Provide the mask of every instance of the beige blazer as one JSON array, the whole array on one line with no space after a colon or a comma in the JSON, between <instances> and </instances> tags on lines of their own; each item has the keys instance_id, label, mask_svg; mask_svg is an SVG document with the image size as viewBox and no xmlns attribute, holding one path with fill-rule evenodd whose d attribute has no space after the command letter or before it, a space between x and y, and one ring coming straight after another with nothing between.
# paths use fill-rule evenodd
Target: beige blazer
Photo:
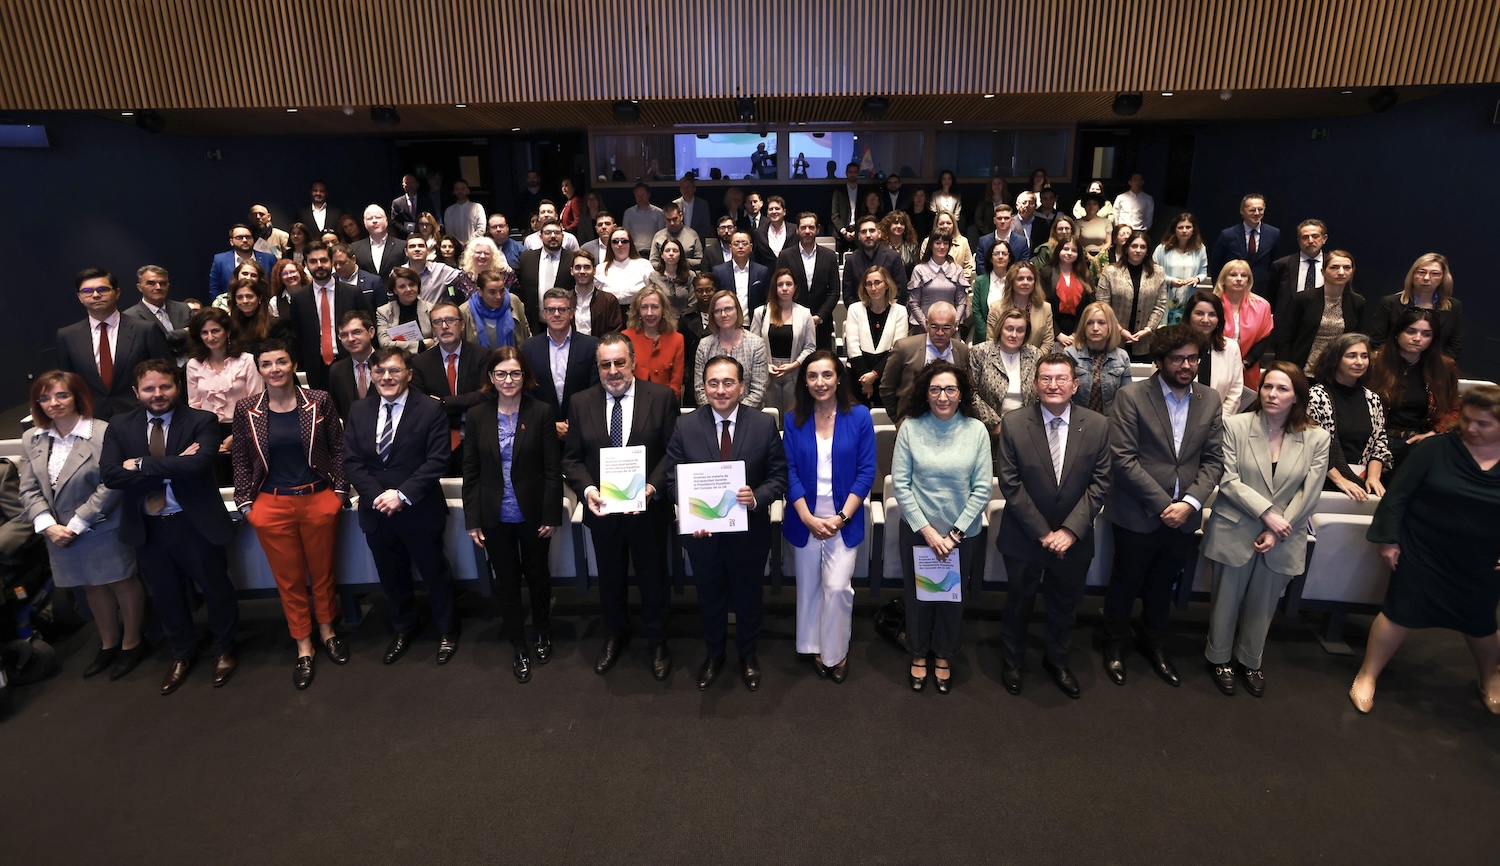
<instances>
[{"instance_id":1,"label":"beige blazer","mask_svg":"<svg viewBox=\"0 0 1500 866\"><path fill-rule=\"evenodd\" d=\"M1100 275L1095 291L1096 300L1109 303L1122 327L1128 330L1138 330L1142 328L1154 330L1161 325L1166 312L1167 300L1164 270L1154 265L1152 275L1142 274L1140 292L1141 296L1137 307L1140 324L1133 328L1130 319L1134 289L1128 270L1124 265L1116 264L1105 267ZM1149 351L1150 334L1147 334L1138 344L1123 346L1134 357L1140 357Z\"/></svg>"},{"instance_id":2,"label":"beige blazer","mask_svg":"<svg viewBox=\"0 0 1500 866\"><path fill-rule=\"evenodd\" d=\"M393 342L388 335L389 328L399 323L398 301L392 300L378 309L376 314L378 343L379 347L401 346L409 355L434 344L433 330L430 321L430 312L433 306L431 302L418 298L416 302L417 310L417 320L423 339L420 343Z\"/></svg>"}]
</instances>

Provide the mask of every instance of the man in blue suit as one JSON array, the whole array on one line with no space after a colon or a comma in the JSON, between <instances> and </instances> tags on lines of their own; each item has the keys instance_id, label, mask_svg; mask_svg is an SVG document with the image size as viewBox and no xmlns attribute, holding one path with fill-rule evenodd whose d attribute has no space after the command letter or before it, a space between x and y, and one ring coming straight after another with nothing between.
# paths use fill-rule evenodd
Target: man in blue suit
<instances>
[{"instance_id":1,"label":"man in blue suit","mask_svg":"<svg viewBox=\"0 0 1500 866\"><path fill-rule=\"evenodd\" d=\"M730 604L736 615L736 638L742 680L751 691L759 689L761 674L756 654L761 626L763 574L772 542L769 512L772 503L785 495L788 487L787 463L775 420L767 414L741 407L745 374L739 361L726 355L710 359L702 373L708 404L680 418L669 442L667 452L667 487L675 499L678 464L744 461L745 483L737 492L737 501L748 510L747 531L712 534L701 530L681 541L691 562L703 618L703 633L708 653L696 679L699 690L707 690L724 667Z\"/></svg>"},{"instance_id":2,"label":"man in blue suit","mask_svg":"<svg viewBox=\"0 0 1500 866\"><path fill-rule=\"evenodd\" d=\"M713 268L713 274L719 289L736 292L744 311L746 323L750 321L756 308L765 304L768 297L770 272L767 267L751 260L754 242L750 232L736 231L732 236L730 244L731 260Z\"/></svg>"},{"instance_id":3,"label":"man in blue suit","mask_svg":"<svg viewBox=\"0 0 1500 866\"><path fill-rule=\"evenodd\" d=\"M576 295L571 290L552 288L545 292L542 299L542 317L546 324L546 332L528 338L522 346L522 352L534 374L536 385L530 396L548 403L555 409L557 437L565 441L569 427L569 405L574 395L600 383L595 359L599 340L573 329Z\"/></svg>"},{"instance_id":4,"label":"man in blue suit","mask_svg":"<svg viewBox=\"0 0 1500 866\"><path fill-rule=\"evenodd\" d=\"M252 229L244 224L235 224L230 231L231 250L217 254L214 258L209 277L209 301L226 292L234 272L241 262L253 259L261 265L268 279L275 264L275 258L269 253L261 252L253 249L255 237Z\"/></svg>"},{"instance_id":5,"label":"man in blue suit","mask_svg":"<svg viewBox=\"0 0 1500 866\"><path fill-rule=\"evenodd\" d=\"M1029 239L1023 234L1015 230L1013 207L1003 203L996 206L993 217L995 228L994 232L988 233L979 239L975 257L976 273L983 274L988 272L990 254L997 242L1003 238L1009 242L1012 254L1012 262L1029 261L1031 257L1031 248Z\"/></svg>"},{"instance_id":6,"label":"man in blue suit","mask_svg":"<svg viewBox=\"0 0 1500 866\"><path fill-rule=\"evenodd\" d=\"M1278 254L1280 231L1275 227L1263 223L1266 207L1264 197L1256 192L1243 196L1239 210L1242 220L1240 224L1225 229L1215 240L1209 256L1209 279L1214 280L1227 261L1242 259L1248 262L1253 276L1253 291L1273 302L1276 300L1276 291L1269 277L1269 266Z\"/></svg>"}]
</instances>

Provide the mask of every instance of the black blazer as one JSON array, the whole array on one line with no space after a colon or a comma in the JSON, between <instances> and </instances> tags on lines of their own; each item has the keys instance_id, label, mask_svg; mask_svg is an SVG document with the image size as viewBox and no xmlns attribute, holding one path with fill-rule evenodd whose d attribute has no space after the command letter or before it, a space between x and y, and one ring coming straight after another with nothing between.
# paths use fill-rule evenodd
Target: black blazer
<instances>
[{"instance_id":1,"label":"black blazer","mask_svg":"<svg viewBox=\"0 0 1500 866\"><path fill-rule=\"evenodd\" d=\"M94 402L94 417L108 421L117 413L126 413L140 407L134 392L133 368L143 360L154 358L170 360L173 356L168 346L165 335L159 324L142 322L139 318L121 313L113 357L111 386L105 389L93 353L97 338L96 323L88 317L58 330L55 341L59 370L80 374L89 389Z\"/></svg>"},{"instance_id":2,"label":"black blazer","mask_svg":"<svg viewBox=\"0 0 1500 866\"><path fill-rule=\"evenodd\" d=\"M546 327L542 317L541 295L546 289L555 288L574 289L574 280L571 273L570 252L566 250L561 251L557 272L552 286L539 286L541 249L523 251L518 260L516 270L519 287L517 292L526 308L527 318L531 333L538 334L545 332Z\"/></svg>"},{"instance_id":3,"label":"black blazer","mask_svg":"<svg viewBox=\"0 0 1500 866\"><path fill-rule=\"evenodd\" d=\"M624 445L646 447L647 480L657 490L657 499L649 502L647 507L669 509L672 501L667 498L667 448L680 415L679 402L671 388L644 380L636 380L629 436ZM596 385L573 396L570 402L570 431L563 448L562 467L565 480L582 501L588 487L598 487L600 449L610 446L608 422L610 399L603 385ZM585 502L583 518L586 525L592 526L605 519L595 515Z\"/></svg>"},{"instance_id":4,"label":"black blazer","mask_svg":"<svg viewBox=\"0 0 1500 866\"><path fill-rule=\"evenodd\" d=\"M302 222L315 237L319 234L320 230L314 218L311 201L300 208L297 214L297 221ZM331 204L326 204L324 228L337 230L338 224L343 215L343 211Z\"/></svg>"},{"instance_id":5,"label":"black blazer","mask_svg":"<svg viewBox=\"0 0 1500 866\"><path fill-rule=\"evenodd\" d=\"M758 507L748 513L750 534L770 536L769 509L771 503L784 497L788 488L787 464L776 421L768 414L741 405L738 409L730 459L744 461L746 483L752 490ZM667 487L670 501L676 502L676 465L683 463L716 463L720 461L719 432L711 406L703 406L679 419L668 446Z\"/></svg>"},{"instance_id":6,"label":"black blazer","mask_svg":"<svg viewBox=\"0 0 1500 866\"><path fill-rule=\"evenodd\" d=\"M1299 292L1300 287L1297 282L1302 256L1300 248L1296 253L1278 258L1271 262L1268 270L1267 285L1259 294L1268 299L1274 316L1278 311L1285 311L1292 300ZM1218 274L1210 274L1210 278L1216 278Z\"/></svg>"},{"instance_id":7,"label":"black blazer","mask_svg":"<svg viewBox=\"0 0 1500 866\"><path fill-rule=\"evenodd\" d=\"M123 310L122 315L132 316L141 321L162 328L169 350L176 356L185 356L189 350L187 331L187 325L193 314L191 308L184 302L168 299L164 304L171 326L170 330L164 329L154 314L149 311L143 301Z\"/></svg>"},{"instance_id":8,"label":"black blazer","mask_svg":"<svg viewBox=\"0 0 1500 866\"><path fill-rule=\"evenodd\" d=\"M234 528L214 478L213 466L222 439L217 415L178 404L173 412L166 438L166 454L162 457L149 456L149 423L146 410L140 407L118 415L108 424L100 457L101 479L107 487L125 491L120 508L119 539L126 544L138 547L146 542L144 502L147 495L162 488L165 481L171 481L172 493L188 521L210 544L223 545L233 540ZM141 458L138 470L124 469L125 460ZM181 457L183 451L196 442L198 453Z\"/></svg>"},{"instance_id":9,"label":"black blazer","mask_svg":"<svg viewBox=\"0 0 1500 866\"><path fill-rule=\"evenodd\" d=\"M1074 404L1070 410L1061 484L1054 474L1041 407L1035 404L1007 415L1001 430L998 457L998 484L1005 502L995 547L1004 555L1078 575L1086 571L1094 555L1093 525L1104 505L1110 482L1109 424L1104 416ZM1060 528L1068 528L1077 540L1061 560L1041 546L1040 537Z\"/></svg>"},{"instance_id":10,"label":"black blazer","mask_svg":"<svg viewBox=\"0 0 1500 866\"><path fill-rule=\"evenodd\" d=\"M328 390L328 366L323 363L320 345L320 326L318 314L318 304L314 290L310 287L292 292L288 304L288 314L284 317L292 330L296 341L298 369L306 373L309 387L318 390ZM333 326L336 332L338 320L344 313L354 309L364 309L373 313L364 295L356 287L333 281ZM333 340L335 360L347 354L337 337Z\"/></svg>"},{"instance_id":11,"label":"black blazer","mask_svg":"<svg viewBox=\"0 0 1500 866\"><path fill-rule=\"evenodd\" d=\"M371 239L367 237L354 242L350 246L359 270L374 273L382 279L388 278L392 269L407 264L403 240L395 234L393 224L391 233L387 234L384 242L382 260L379 269L375 267L371 249Z\"/></svg>"},{"instance_id":12,"label":"black blazer","mask_svg":"<svg viewBox=\"0 0 1500 866\"><path fill-rule=\"evenodd\" d=\"M747 294L747 308L743 311L747 324L751 319L756 309L766 304L769 295L771 269L752 258L749 264L749 274ZM717 266L712 273L720 290L735 292L734 265L731 261Z\"/></svg>"},{"instance_id":13,"label":"black blazer","mask_svg":"<svg viewBox=\"0 0 1500 866\"><path fill-rule=\"evenodd\" d=\"M346 483L359 495L359 523L363 532L415 530L441 531L446 520L447 508L439 483L447 468L450 455L450 439L447 418L438 402L409 389L393 439L388 461L382 463L376 450L384 400L378 397L356 402L351 406L345 429L344 466ZM398 489L411 503L391 516L382 515L370 504L387 489Z\"/></svg>"},{"instance_id":14,"label":"black blazer","mask_svg":"<svg viewBox=\"0 0 1500 866\"><path fill-rule=\"evenodd\" d=\"M329 368L328 379L328 391L333 401L335 409L341 419L348 419L351 405L359 400L352 356L346 355L339 359ZM366 399L377 394L372 373L368 382Z\"/></svg>"},{"instance_id":15,"label":"black blazer","mask_svg":"<svg viewBox=\"0 0 1500 866\"><path fill-rule=\"evenodd\" d=\"M502 501L507 482L511 486L525 520L546 526L561 526L564 520L563 505L561 443L555 435L555 415L547 403L522 395L512 449L511 472L507 480L500 451L495 396L487 394L485 402L468 416L465 426L462 493L466 526L470 529L494 528L500 523Z\"/></svg>"},{"instance_id":16,"label":"black blazer","mask_svg":"<svg viewBox=\"0 0 1500 866\"><path fill-rule=\"evenodd\" d=\"M385 279L360 267L352 279L346 279L340 276L335 272L334 278L337 283L358 289L364 297L369 308L373 310L385 305L390 299L385 288Z\"/></svg>"},{"instance_id":17,"label":"black blazer","mask_svg":"<svg viewBox=\"0 0 1500 866\"><path fill-rule=\"evenodd\" d=\"M596 362L598 339L574 331L569 346L563 393L558 395L552 378L550 362L550 338L545 332L526 339L521 348L537 384L529 396L546 403L553 408L557 421L569 421L569 403L573 395L600 383Z\"/></svg>"},{"instance_id":18,"label":"black blazer","mask_svg":"<svg viewBox=\"0 0 1500 866\"><path fill-rule=\"evenodd\" d=\"M392 200L389 211L389 228L390 234L404 240L412 234L417 220L421 211L425 206L425 195L420 192L414 195L415 207L411 204L405 193Z\"/></svg>"},{"instance_id":19,"label":"black blazer","mask_svg":"<svg viewBox=\"0 0 1500 866\"><path fill-rule=\"evenodd\" d=\"M1389 336L1389 330L1397 319L1405 312L1409 305L1401 303L1401 294L1399 292L1381 298L1370 311L1370 320L1364 331L1371 339L1371 350L1379 348ZM1441 344L1442 353L1456 360L1463 344L1463 327L1462 302L1456 298L1450 298L1450 310L1432 310Z\"/></svg>"},{"instance_id":20,"label":"black blazer","mask_svg":"<svg viewBox=\"0 0 1500 866\"><path fill-rule=\"evenodd\" d=\"M485 401L486 397L482 392L484 358L488 354L475 343L466 342L461 345L457 367L458 394L454 394L449 387L442 349L439 347L408 357L413 374L411 389L435 400L445 411L449 430L463 429L463 413Z\"/></svg>"},{"instance_id":21,"label":"black blazer","mask_svg":"<svg viewBox=\"0 0 1500 866\"><path fill-rule=\"evenodd\" d=\"M799 292L799 303L808 308L823 323L818 327L822 330L831 329L833 311L840 297L839 275L836 253L820 246L816 249L812 282L809 286L799 245L783 250L776 263L777 267L790 270Z\"/></svg>"},{"instance_id":22,"label":"black blazer","mask_svg":"<svg viewBox=\"0 0 1500 866\"><path fill-rule=\"evenodd\" d=\"M1297 293L1282 312L1276 315L1272 339L1276 359L1288 361L1301 368L1306 365L1319 327L1325 302L1325 289ZM1345 333L1357 332L1364 324L1365 298L1346 286L1341 303Z\"/></svg>"},{"instance_id":23,"label":"black blazer","mask_svg":"<svg viewBox=\"0 0 1500 866\"><path fill-rule=\"evenodd\" d=\"M858 291L860 282L869 268L876 265L885 267L896 283L895 306L904 307L907 290L907 272L900 253L886 245L878 244L872 256L866 253L863 247L858 245L849 254L846 260L842 278L842 295L846 306L859 302Z\"/></svg>"}]
</instances>

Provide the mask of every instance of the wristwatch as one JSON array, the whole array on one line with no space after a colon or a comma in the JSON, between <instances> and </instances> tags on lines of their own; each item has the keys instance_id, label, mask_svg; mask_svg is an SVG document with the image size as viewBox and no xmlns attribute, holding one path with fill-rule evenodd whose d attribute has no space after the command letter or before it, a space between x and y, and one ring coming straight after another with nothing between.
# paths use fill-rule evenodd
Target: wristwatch
<instances>
[{"instance_id":1,"label":"wristwatch","mask_svg":"<svg viewBox=\"0 0 1500 866\"><path fill-rule=\"evenodd\" d=\"M960 543L964 541L966 537L964 532L956 527L950 530L950 535L955 536Z\"/></svg>"},{"instance_id":2,"label":"wristwatch","mask_svg":"<svg viewBox=\"0 0 1500 866\"><path fill-rule=\"evenodd\" d=\"M841 511L836 512L836 516L840 519L842 523L846 524L849 522L849 518Z\"/></svg>"}]
</instances>

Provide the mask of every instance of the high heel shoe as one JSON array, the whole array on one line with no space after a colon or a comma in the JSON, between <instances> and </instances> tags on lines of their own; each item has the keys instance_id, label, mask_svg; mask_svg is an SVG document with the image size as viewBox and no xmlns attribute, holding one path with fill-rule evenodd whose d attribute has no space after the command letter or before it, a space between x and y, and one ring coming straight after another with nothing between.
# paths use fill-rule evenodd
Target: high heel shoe
<instances>
[{"instance_id":1,"label":"high heel shoe","mask_svg":"<svg viewBox=\"0 0 1500 866\"><path fill-rule=\"evenodd\" d=\"M1476 682L1476 688L1479 694L1482 706L1490 713L1494 715L1500 715L1500 697L1491 697L1484 689L1482 684Z\"/></svg>"},{"instance_id":2,"label":"high heel shoe","mask_svg":"<svg viewBox=\"0 0 1500 866\"><path fill-rule=\"evenodd\" d=\"M1368 714L1373 709L1373 696L1363 699L1357 696L1354 685L1352 683L1349 692L1349 697L1356 710L1363 714Z\"/></svg>"},{"instance_id":3,"label":"high heel shoe","mask_svg":"<svg viewBox=\"0 0 1500 866\"><path fill-rule=\"evenodd\" d=\"M949 676L945 678L934 674L936 689L937 693L941 695L945 695L950 693L952 685L952 670L950 666L946 664L939 666L935 666L937 671L949 671ZM937 660L946 662L946 659L939 659Z\"/></svg>"},{"instance_id":4,"label":"high heel shoe","mask_svg":"<svg viewBox=\"0 0 1500 866\"><path fill-rule=\"evenodd\" d=\"M925 686L928 677L927 668L927 662L925 658L921 660L920 665L915 659L911 663L911 667L923 669L923 673L920 677L915 675L909 675L911 691L918 692L922 691Z\"/></svg>"}]
</instances>

